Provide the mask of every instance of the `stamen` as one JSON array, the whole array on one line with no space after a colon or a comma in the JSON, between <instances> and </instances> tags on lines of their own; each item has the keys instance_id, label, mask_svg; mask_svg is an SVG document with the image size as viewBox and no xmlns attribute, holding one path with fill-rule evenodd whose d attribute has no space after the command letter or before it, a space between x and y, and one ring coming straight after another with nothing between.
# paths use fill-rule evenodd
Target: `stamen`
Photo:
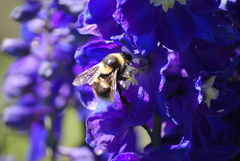
<instances>
[{"instance_id":1,"label":"stamen","mask_svg":"<svg viewBox=\"0 0 240 161\"><path fill-rule=\"evenodd\" d=\"M211 77L206 81L202 83L202 87L201 88L203 92L204 97L203 97L204 99L203 100L207 105L210 109L211 101L212 99L215 100L217 99L219 95L219 91L216 88L212 87L214 82L216 78L216 76L213 76Z\"/></svg>"},{"instance_id":2,"label":"stamen","mask_svg":"<svg viewBox=\"0 0 240 161\"><path fill-rule=\"evenodd\" d=\"M169 6L167 1L164 1L163 5L162 3L162 8L166 13L168 10L168 8Z\"/></svg>"},{"instance_id":3,"label":"stamen","mask_svg":"<svg viewBox=\"0 0 240 161\"><path fill-rule=\"evenodd\" d=\"M168 3L170 9L171 7L171 10L174 6L175 2L175 0L169 0L169 2Z\"/></svg>"},{"instance_id":4,"label":"stamen","mask_svg":"<svg viewBox=\"0 0 240 161\"><path fill-rule=\"evenodd\" d=\"M127 66L127 67L124 73L123 72L123 77L127 78L127 80L125 81L120 81L120 85L125 89L127 90L131 84L134 85L138 85L138 83L136 79L135 78L135 74L137 73L137 69L135 67Z\"/></svg>"},{"instance_id":5,"label":"stamen","mask_svg":"<svg viewBox=\"0 0 240 161\"><path fill-rule=\"evenodd\" d=\"M150 0L150 4L154 3L156 1L154 0Z\"/></svg>"},{"instance_id":6,"label":"stamen","mask_svg":"<svg viewBox=\"0 0 240 161\"><path fill-rule=\"evenodd\" d=\"M224 112L224 109L222 109L215 112L222 113Z\"/></svg>"},{"instance_id":7,"label":"stamen","mask_svg":"<svg viewBox=\"0 0 240 161\"><path fill-rule=\"evenodd\" d=\"M131 66L137 68L137 69L141 69L146 68L147 65L148 67L148 63L149 63L147 59L135 58L133 58L132 61Z\"/></svg>"},{"instance_id":8,"label":"stamen","mask_svg":"<svg viewBox=\"0 0 240 161\"><path fill-rule=\"evenodd\" d=\"M138 85L138 81L136 80L135 75L139 75L139 74L143 73L148 70L149 66L149 62L148 59L143 59L138 57L134 57L129 67L128 65L123 75L123 77L128 78L128 80L126 81L120 81L120 85L121 84L123 88L128 89L131 83L133 85Z\"/></svg>"},{"instance_id":9,"label":"stamen","mask_svg":"<svg viewBox=\"0 0 240 161\"><path fill-rule=\"evenodd\" d=\"M155 0L154 6L160 6L163 2L165 0ZM151 3L151 2L150 1L150 3Z\"/></svg>"},{"instance_id":10,"label":"stamen","mask_svg":"<svg viewBox=\"0 0 240 161\"><path fill-rule=\"evenodd\" d=\"M186 0L177 0L180 4L185 5L186 5Z\"/></svg>"},{"instance_id":11,"label":"stamen","mask_svg":"<svg viewBox=\"0 0 240 161\"><path fill-rule=\"evenodd\" d=\"M151 5L153 2L155 7L162 5L162 9L166 12L167 12L169 7L171 10L174 6L175 2L175 0L149 0ZM176 0L182 5L186 5L186 0Z\"/></svg>"}]
</instances>

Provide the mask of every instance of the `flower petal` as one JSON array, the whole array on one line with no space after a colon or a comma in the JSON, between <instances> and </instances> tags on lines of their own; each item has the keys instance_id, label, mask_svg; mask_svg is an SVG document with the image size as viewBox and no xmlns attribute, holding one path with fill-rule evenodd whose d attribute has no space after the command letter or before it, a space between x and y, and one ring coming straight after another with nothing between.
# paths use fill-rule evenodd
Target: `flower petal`
<instances>
[{"instance_id":1,"label":"flower petal","mask_svg":"<svg viewBox=\"0 0 240 161\"><path fill-rule=\"evenodd\" d=\"M193 12L202 14L203 13L207 13L212 12L218 9L219 4L220 6L221 0L189 0L191 1L187 1L186 6L187 8Z\"/></svg>"},{"instance_id":2,"label":"flower petal","mask_svg":"<svg viewBox=\"0 0 240 161\"><path fill-rule=\"evenodd\" d=\"M150 33L137 36L135 36L133 37L136 45L137 45L138 50L141 54L141 55L145 56L149 54L148 53L152 51L152 49L154 49L157 45L157 41L153 32L150 32Z\"/></svg>"},{"instance_id":3,"label":"flower petal","mask_svg":"<svg viewBox=\"0 0 240 161\"><path fill-rule=\"evenodd\" d=\"M75 54L75 58L77 63L84 68L88 66L89 65L94 65L101 62L103 58L109 54L114 53L119 53L119 50L114 46L117 46L117 44L113 44L112 42L108 42L103 40L98 40L100 41L92 41L85 45L81 47L77 50Z\"/></svg>"},{"instance_id":4,"label":"flower petal","mask_svg":"<svg viewBox=\"0 0 240 161\"><path fill-rule=\"evenodd\" d=\"M178 51L182 51L187 48L187 47L191 42L196 30L196 25L193 20L190 14L178 3L176 3L173 9L170 9L167 13L163 11L161 12L162 16L160 20L161 24L158 25L154 30L155 33L157 38L160 42L162 44L171 49Z\"/></svg>"},{"instance_id":5,"label":"flower petal","mask_svg":"<svg viewBox=\"0 0 240 161\"><path fill-rule=\"evenodd\" d=\"M125 126L124 121L119 111L112 109L110 109L111 107L105 110L100 110L96 113L95 113L88 118L86 123L87 125L87 135L86 139L87 143L93 147L99 147L109 152L114 152L120 149L121 146L127 142L131 135L131 131L129 127Z\"/></svg>"},{"instance_id":6,"label":"flower petal","mask_svg":"<svg viewBox=\"0 0 240 161\"><path fill-rule=\"evenodd\" d=\"M136 154L134 153L129 153L131 152L127 153L123 153L114 158L112 161L141 161L140 157Z\"/></svg>"},{"instance_id":7,"label":"flower petal","mask_svg":"<svg viewBox=\"0 0 240 161\"><path fill-rule=\"evenodd\" d=\"M162 146L157 148L153 151L149 153L149 156L143 158L147 161L160 161L158 160L165 161L188 161L189 159L189 155L191 144L189 141L184 141L177 145L166 146Z\"/></svg>"},{"instance_id":8,"label":"flower petal","mask_svg":"<svg viewBox=\"0 0 240 161\"><path fill-rule=\"evenodd\" d=\"M121 23L122 27L128 34L139 35L146 34L152 31L157 25L160 21L159 20L160 14L159 9L158 7L154 7L148 0L128 0L120 1L122 0L117 0L118 5L117 7L122 14L122 19Z\"/></svg>"},{"instance_id":9,"label":"flower petal","mask_svg":"<svg viewBox=\"0 0 240 161\"><path fill-rule=\"evenodd\" d=\"M104 3L100 0L95 0L93 1L89 1L85 8L84 15L85 23L90 24L96 23L101 20L112 16L116 9L116 1L114 0L105 0Z\"/></svg>"},{"instance_id":10,"label":"flower petal","mask_svg":"<svg viewBox=\"0 0 240 161\"><path fill-rule=\"evenodd\" d=\"M46 142L48 135L47 131L46 130L42 125L41 123L37 122L33 122L32 125L30 135L30 142L27 153L26 157L28 161L40 160L44 158L46 154Z\"/></svg>"}]
</instances>

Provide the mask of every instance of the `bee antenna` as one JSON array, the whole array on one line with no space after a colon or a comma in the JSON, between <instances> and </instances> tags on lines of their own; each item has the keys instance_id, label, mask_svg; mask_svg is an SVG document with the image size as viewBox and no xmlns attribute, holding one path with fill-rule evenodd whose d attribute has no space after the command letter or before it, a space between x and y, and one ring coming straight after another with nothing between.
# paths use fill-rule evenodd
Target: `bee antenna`
<instances>
[{"instance_id":1,"label":"bee antenna","mask_svg":"<svg viewBox=\"0 0 240 161\"><path fill-rule=\"evenodd\" d=\"M113 43L112 44L113 46L117 48L120 52L123 52L120 48Z\"/></svg>"}]
</instances>

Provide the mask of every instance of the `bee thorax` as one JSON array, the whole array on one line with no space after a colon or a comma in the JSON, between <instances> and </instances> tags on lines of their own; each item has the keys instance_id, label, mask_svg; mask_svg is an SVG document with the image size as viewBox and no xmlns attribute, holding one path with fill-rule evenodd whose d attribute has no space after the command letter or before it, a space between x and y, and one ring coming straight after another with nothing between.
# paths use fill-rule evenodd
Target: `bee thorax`
<instances>
[{"instance_id":1,"label":"bee thorax","mask_svg":"<svg viewBox=\"0 0 240 161\"><path fill-rule=\"evenodd\" d=\"M111 54L110 54L103 59L102 62L106 65L111 67L115 69L119 68L119 69L123 67L125 63L123 56L119 53L113 53Z\"/></svg>"}]
</instances>

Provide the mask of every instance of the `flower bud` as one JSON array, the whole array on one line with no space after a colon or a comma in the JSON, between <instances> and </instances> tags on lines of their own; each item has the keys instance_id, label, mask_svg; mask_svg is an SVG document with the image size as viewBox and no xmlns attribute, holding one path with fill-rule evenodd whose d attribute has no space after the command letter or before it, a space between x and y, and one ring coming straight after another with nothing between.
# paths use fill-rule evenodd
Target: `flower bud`
<instances>
[{"instance_id":1,"label":"flower bud","mask_svg":"<svg viewBox=\"0 0 240 161\"><path fill-rule=\"evenodd\" d=\"M2 43L1 45L1 49L2 51L7 53L13 56L15 56L19 57L24 56L29 54L29 46L25 41L21 39L9 38L5 38Z\"/></svg>"},{"instance_id":2,"label":"flower bud","mask_svg":"<svg viewBox=\"0 0 240 161\"><path fill-rule=\"evenodd\" d=\"M15 7L10 14L10 17L14 20L21 23L24 22L28 21L34 18L39 10L41 6L41 5L37 3L35 4L25 4Z\"/></svg>"},{"instance_id":3,"label":"flower bud","mask_svg":"<svg viewBox=\"0 0 240 161\"><path fill-rule=\"evenodd\" d=\"M58 66L57 67L57 63L53 62L45 61L44 60L41 64L39 69L38 72L39 75L44 78L49 78L53 75L56 70Z\"/></svg>"}]
</instances>

